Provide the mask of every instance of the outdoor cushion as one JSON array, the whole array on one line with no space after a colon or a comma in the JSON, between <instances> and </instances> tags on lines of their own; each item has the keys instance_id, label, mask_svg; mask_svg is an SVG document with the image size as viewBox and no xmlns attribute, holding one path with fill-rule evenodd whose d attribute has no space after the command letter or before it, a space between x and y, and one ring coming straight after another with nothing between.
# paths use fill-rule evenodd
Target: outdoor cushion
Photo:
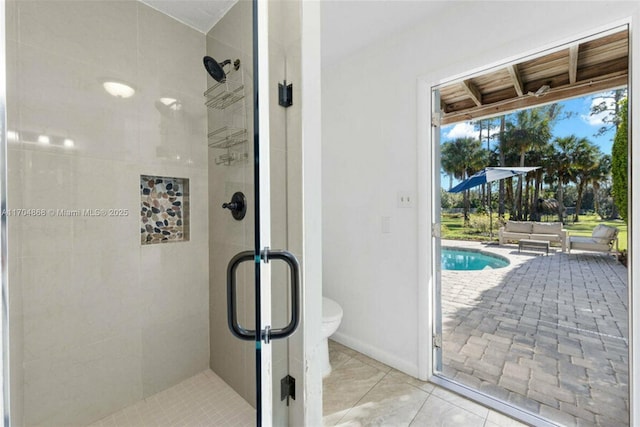
<instances>
[{"instance_id":1,"label":"outdoor cushion","mask_svg":"<svg viewBox=\"0 0 640 427\"><path fill-rule=\"evenodd\" d=\"M562 224L558 222L554 223L542 223L534 222L533 227L532 234L553 234L560 235L562 228Z\"/></svg>"},{"instance_id":2,"label":"outdoor cushion","mask_svg":"<svg viewBox=\"0 0 640 427\"><path fill-rule=\"evenodd\" d=\"M609 239L604 242L602 240L590 237L576 236L571 236L570 241L570 249L581 249L588 250L605 251L609 251Z\"/></svg>"},{"instance_id":3,"label":"outdoor cushion","mask_svg":"<svg viewBox=\"0 0 640 427\"><path fill-rule=\"evenodd\" d=\"M532 223L528 222L523 222L507 221L505 228L505 231L509 232L520 233L527 233L527 234L531 233L532 229Z\"/></svg>"},{"instance_id":4,"label":"outdoor cushion","mask_svg":"<svg viewBox=\"0 0 640 427\"><path fill-rule=\"evenodd\" d=\"M597 244L600 244L607 245L610 243L611 239L609 238L604 238L590 237L591 241ZM576 237L578 237L577 235Z\"/></svg>"},{"instance_id":5,"label":"outdoor cushion","mask_svg":"<svg viewBox=\"0 0 640 427\"><path fill-rule=\"evenodd\" d=\"M505 239L512 239L519 240L524 238L527 239L529 238L529 234L519 233L505 231L501 233L502 238Z\"/></svg>"},{"instance_id":6,"label":"outdoor cushion","mask_svg":"<svg viewBox=\"0 0 640 427\"><path fill-rule=\"evenodd\" d=\"M592 233L592 237L595 238L611 240L616 236L617 229L602 224L598 224L594 229Z\"/></svg>"},{"instance_id":7,"label":"outdoor cushion","mask_svg":"<svg viewBox=\"0 0 640 427\"><path fill-rule=\"evenodd\" d=\"M560 241L561 239L560 235L558 234L552 234L548 233L542 234L537 234L533 233L528 237L532 240L556 241Z\"/></svg>"}]
</instances>

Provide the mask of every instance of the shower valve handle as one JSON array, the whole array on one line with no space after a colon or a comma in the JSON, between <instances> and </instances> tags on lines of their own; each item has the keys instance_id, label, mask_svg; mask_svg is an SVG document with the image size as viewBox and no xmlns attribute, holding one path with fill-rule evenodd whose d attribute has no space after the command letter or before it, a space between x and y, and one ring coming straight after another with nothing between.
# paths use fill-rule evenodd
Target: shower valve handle
<instances>
[{"instance_id":1,"label":"shower valve handle","mask_svg":"<svg viewBox=\"0 0 640 427\"><path fill-rule=\"evenodd\" d=\"M222 204L222 208L230 210L234 219L238 220L242 220L246 213L247 208L246 199L242 191L234 193L230 202Z\"/></svg>"}]
</instances>

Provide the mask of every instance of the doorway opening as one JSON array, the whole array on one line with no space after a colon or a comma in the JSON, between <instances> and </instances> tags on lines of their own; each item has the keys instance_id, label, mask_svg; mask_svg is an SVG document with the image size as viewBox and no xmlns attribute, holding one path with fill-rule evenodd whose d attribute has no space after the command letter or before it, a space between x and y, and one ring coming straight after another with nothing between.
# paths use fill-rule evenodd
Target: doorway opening
<instances>
[{"instance_id":1,"label":"doorway opening","mask_svg":"<svg viewBox=\"0 0 640 427\"><path fill-rule=\"evenodd\" d=\"M517 418L536 425L552 424L629 425L629 268L625 258L628 246L626 200L619 185L628 186L627 110L628 100L629 29L626 25L432 88L432 105L439 126L432 128L433 160L434 228L432 258L434 283L433 308L433 381ZM456 257L475 257L483 253L506 259L509 265L472 271L445 271L442 247L462 250ZM487 167L511 168L512 176L491 179ZM484 184L467 181L473 174L484 171ZM464 181L470 184L460 193L448 191ZM603 246L576 244L589 239Z\"/></svg>"}]
</instances>

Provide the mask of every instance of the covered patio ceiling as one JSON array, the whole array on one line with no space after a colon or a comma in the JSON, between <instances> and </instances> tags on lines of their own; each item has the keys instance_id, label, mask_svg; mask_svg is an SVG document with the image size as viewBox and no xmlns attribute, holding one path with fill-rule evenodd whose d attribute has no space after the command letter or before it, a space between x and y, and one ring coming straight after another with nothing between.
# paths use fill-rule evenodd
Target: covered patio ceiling
<instances>
[{"instance_id":1,"label":"covered patio ceiling","mask_svg":"<svg viewBox=\"0 0 640 427\"><path fill-rule=\"evenodd\" d=\"M629 59L628 28L624 27L596 38L576 42L560 50L518 63L508 65L477 76L440 87L440 92L442 116L441 121L443 125L497 115L514 110L528 108L560 100L627 86Z\"/></svg>"}]
</instances>

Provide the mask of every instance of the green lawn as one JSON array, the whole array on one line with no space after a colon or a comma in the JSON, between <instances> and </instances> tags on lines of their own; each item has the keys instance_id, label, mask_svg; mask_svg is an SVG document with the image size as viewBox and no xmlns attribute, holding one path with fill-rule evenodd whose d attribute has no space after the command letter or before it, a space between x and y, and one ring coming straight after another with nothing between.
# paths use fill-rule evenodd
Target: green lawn
<instances>
[{"instance_id":1,"label":"green lawn","mask_svg":"<svg viewBox=\"0 0 640 427\"><path fill-rule=\"evenodd\" d=\"M472 214L470 220L471 227L464 227L462 214L442 214L442 238L449 239L466 240L489 241L489 217L485 214ZM627 249L627 224L620 220L600 220L598 215L582 215L579 217L580 221L575 223L570 221L564 226L568 231L570 236L590 236L592 231L596 225L601 224L609 225L618 228L619 250ZM499 221L497 214L493 213L493 240L497 240ZM548 219L553 222L553 217ZM542 220L546 220L545 216Z\"/></svg>"}]
</instances>

